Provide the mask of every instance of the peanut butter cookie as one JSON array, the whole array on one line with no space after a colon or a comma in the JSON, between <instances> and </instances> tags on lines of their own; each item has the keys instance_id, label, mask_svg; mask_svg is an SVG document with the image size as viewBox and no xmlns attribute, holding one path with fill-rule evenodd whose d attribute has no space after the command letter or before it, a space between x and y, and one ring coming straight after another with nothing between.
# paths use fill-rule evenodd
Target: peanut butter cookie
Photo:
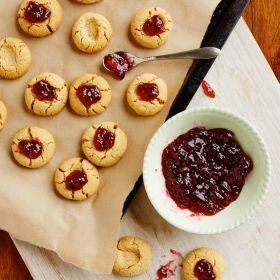
<instances>
[{"instance_id":1,"label":"peanut butter cookie","mask_svg":"<svg viewBox=\"0 0 280 280\"><path fill-rule=\"evenodd\" d=\"M97 3L103 0L75 0L78 2L84 4L90 4Z\"/></svg>"}]
</instances>

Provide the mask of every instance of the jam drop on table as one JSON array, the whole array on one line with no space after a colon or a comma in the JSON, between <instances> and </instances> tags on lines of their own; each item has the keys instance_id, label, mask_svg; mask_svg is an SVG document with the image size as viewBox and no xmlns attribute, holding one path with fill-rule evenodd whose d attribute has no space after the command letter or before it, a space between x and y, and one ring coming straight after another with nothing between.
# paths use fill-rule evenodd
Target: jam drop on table
<instances>
[{"instance_id":1,"label":"jam drop on table","mask_svg":"<svg viewBox=\"0 0 280 280\"><path fill-rule=\"evenodd\" d=\"M136 92L139 97L142 101L145 101L150 102L157 98L159 94L159 91L158 86L154 83L143 83L139 85L138 86Z\"/></svg>"},{"instance_id":2,"label":"jam drop on table","mask_svg":"<svg viewBox=\"0 0 280 280\"><path fill-rule=\"evenodd\" d=\"M86 173L82 170L75 170L69 174L66 178L65 185L66 183L66 188L71 191L77 191L81 189L86 185L88 181Z\"/></svg>"},{"instance_id":3,"label":"jam drop on table","mask_svg":"<svg viewBox=\"0 0 280 280\"><path fill-rule=\"evenodd\" d=\"M57 98L56 89L46 81L42 80L39 81L33 85L31 91L32 89L33 94L35 94L36 98L41 101L47 101L51 102L55 99Z\"/></svg>"},{"instance_id":4,"label":"jam drop on table","mask_svg":"<svg viewBox=\"0 0 280 280\"><path fill-rule=\"evenodd\" d=\"M168 279L175 274L176 266L173 265L174 261L175 260L172 260L170 261L164 265L160 266L160 267L157 271L157 280L163 280Z\"/></svg>"},{"instance_id":5,"label":"jam drop on table","mask_svg":"<svg viewBox=\"0 0 280 280\"><path fill-rule=\"evenodd\" d=\"M150 19L148 20L144 23L143 28L142 27L144 33L149 36L155 36L159 35L167 30L165 30L165 29L163 20L157 15L155 15Z\"/></svg>"},{"instance_id":6,"label":"jam drop on table","mask_svg":"<svg viewBox=\"0 0 280 280\"><path fill-rule=\"evenodd\" d=\"M94 85L83 85L79 86L76 92L77 95L79 99L86 108L89 109L92 105L96 103L101 99L101 95L100 91L98 87Z\"/></svg>"},{"instance_id":7,"label":"jam drop on table","mask_svg":"<svg viewBox=\"0 0 280 280\"><path fill-rule=\"evenodd\" d=\"M210 98L215 98L216 95L214 91L210 85L209 83L204 80L202 82L202 87L204 94Z\"/></svg>"},{"instance_id":8,"label":"jam drop on table","mask_svg":"<svg viewBox=\"0 0 280 280\"><path fill-rule=\"evenodd\" d=\"M21 140L18 144L19 152L27 157L27 158L32 159L36 159L40 156L41 156L43 149L42 145L40 141L36 139L32 139L34 140Z\"/></svg>"},{"instance_id":9,"label":"jam drop on table","mask_svg":"<svg viewBox=\"0 0 280 280\"><path fill-rule=\"evenodd\" d=\"M212 280L216 279L216 276L213 271L213 266L209 262L204 259L198 261L195 266L194 269L194 274L197 278L199 280Z\"/></svg>"},{"instance_id":10,"label":"jam drop on table","mask_svg":"<svg viewBox=\"0 0 280 280\"><path fill-rule=\"evenodd\" d=\"M51 13L51 11L42 4L37 3L39 2L33 1L29 1L24 13L24 18L31 23L40 23L46 20L50 17Z\"/></svg>"},{"instance_id":11,"label":"jam drop on table","mask_svg":"<svg viewBox=\"0 0 280 280\"><path fill-rule=\"evenodd\" d=\"M100 127L99 126L96 130L95 135L93 140L94 144L95 147L97 151L106 151L113 147L115 141L115 137L114 133L111 132L104 128Z\"/></svg>"},{"instance_id":12,"label":"jam drop on table","mask_svg":"<svg viewBox=\"0 0 280 280\"><path fill-rule=\"evenodd\" d=\"M203 127L195 127L186 133L180 136L165 148L162 154L162 168L167 190L170 196L180 209L187 209L199 215L213 215L220 211L237 199L245 183L246 176L253 170L253 163L251 158L245 154L238 142L234 138L234 133L226 129L218 128L209 130Z\"/></svg>"}]
</instances>

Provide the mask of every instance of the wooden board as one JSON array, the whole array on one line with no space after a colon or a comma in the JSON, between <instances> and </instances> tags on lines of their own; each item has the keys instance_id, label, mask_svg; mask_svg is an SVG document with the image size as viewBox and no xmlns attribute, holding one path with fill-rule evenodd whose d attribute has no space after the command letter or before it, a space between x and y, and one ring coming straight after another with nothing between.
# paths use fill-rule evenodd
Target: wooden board
<instances>
[{"instance_id":1,"label":"wooden board","mask_svg":"<svg viewBox=\"0 0 280 280\"><path fill-rule=\"evenodd\" d=\"M206 106L217 106L232 110L246 117L255 125L262 135L269 148L273 167L271 187L264 204L255 217L242 226L229 232L217 235L206 236L187 233L173 227L162 220L152 207L147 198L143 187L139 192L121 223L121 231L120 236L129 234L140 236L150 241L153 246L154 257L152 267L148 273L137 279L156 279L155 274L160 264L161 256L168 253L171 248L176 249L183 254L198 246L209 246L217 249L224 255L226 263L226 270L225 279L234 280L246 280L250 279L259 280L280 279L280 217L279 204L280 190L278 182L280 151L279 141L280 131L279 125L280 115L280 88L278 82L243 20L241 20L231 36L224 49L222 54L216 61L206 78L216 91L217 96L214 100L208 98L199 90L191 103L189 107ZM20 241L14 240L15 243L34 279L119 279L115 276L98 276L79 269L62 262L56 254ZM180 279L179 275L174 279Z\"/></svg>"}]
</instances>

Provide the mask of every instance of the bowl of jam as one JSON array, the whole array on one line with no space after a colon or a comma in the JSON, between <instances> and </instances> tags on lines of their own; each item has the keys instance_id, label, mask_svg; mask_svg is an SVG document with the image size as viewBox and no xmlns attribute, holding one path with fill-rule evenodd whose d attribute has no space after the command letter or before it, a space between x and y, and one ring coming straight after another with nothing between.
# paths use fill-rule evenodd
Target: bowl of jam
<instances>
[{"instance_id":1,"label":"bowl of jam","mask_svg":"<svg viewBox=\"0 0 280 280\"><path fill-rule=\"evenodd\" d=\"M271 169L267 149L260 135L248 121L234 113L216 108L208 108L204 107L187 110L170 119L155 133L148 146L144 160L143 173L145 188L148 196L155 209L166 221L179 228L193 233L210 234L224 232L240 225L253 215L262 203L268 189Z\"/></svg>"}]
</instances>

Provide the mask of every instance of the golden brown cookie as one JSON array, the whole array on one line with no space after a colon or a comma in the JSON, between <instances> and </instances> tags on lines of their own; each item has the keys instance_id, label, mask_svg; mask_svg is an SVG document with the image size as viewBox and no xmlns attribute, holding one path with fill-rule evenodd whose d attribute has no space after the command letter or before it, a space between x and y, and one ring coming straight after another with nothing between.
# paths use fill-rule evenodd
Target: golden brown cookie
<instances>
[{"instance_id":1,"label":"golden brown cookie","mask_svg":"<svg viewBox=\"0 0 280 280\"><path fill-rule=\"evenodd\" d=\"M86 4L90 4L97 3L103 0L75 0L79 3Z\"/></svg>"},{"instance_id":2,"label":"golden brown cookie","mask_svg":"<svg viewBox=\"0 0 280 280\"><path fill-rule=\"evenodd\" d=\"M127 139L126 135L116 123L110 122L104 122L99 124L94 125L86 130L82 137L82 149L86 157L93 163L98 166L104 167L108 167L113 165L117 163L123 156L126 151L127 147Z\"/></svg>"},{"instance_id":3,"label":"golden brown cookie","mask_svg":"<svg viewBox=\"0 0 280 280\"><path fill-rule=\"evenodd\" d=\"M203 247L194 250L187 255L183 263L183 268L184 278L187 280L213 279L217 280L221 280L223 276L224 270L224 264L223 257L216 250L209 248Z\"/></svg>"},{"instance_id":4,"label":"golden brown cookie","mask_svg":"<svg viewBox=\"0 0 280 280\"><path fill-rule=\"evenodd\" d=\"M78 114L84 116L90 116L99 114L105 111L110 103L112 94L110 86L106 80L103 77L92 74L87 73L79 77L74 81L70 87L69 92L69 98L70 104L73 110Z\"/></svg>"},{"instance_id":5,"label":"golden brown cookie","mask_svg":"<svg viewBox=\"0 0 280 280\"><path fill-rule=\"evenodd\" d=\"M55 142L53 136L46 130L39 127L31 126L33 127L28 127L24 128L17 132L13 139L12 144L12 150L15 160L20 164L25 167L34 169L41 167L49 162L53 156L55 151Z\"/></svg>"},{"instance_id":6,"label":"golden brown cookie","mask_svg":"<svg viewBox=\"0 0 280 280\"><path fill-rule=\"evenodd\" d=\"M58 192L64 197L71 200L75 200L79 201L84 200L89 197L97 194L98 189L99 185L99 174L95 166L85 159L81 158L72 158L63 162L55 172L55 186Z\"/></svg>"},{"instance_id":7,"label":"golden brown cookie","mask_svg":"<svg viewBox=\"0 0 280 280\"><path fill-rule=\"evenodd\" d=\"M0 41L0 77L6 79L16 79L24 75L28 70L31 64L32 59L30 50L28 46L21 40L17 38L13 37L6 37Z\"/></svg>"},{"instance_id":8,"label":"golden brown cookie","mask_svg":"<svg viewBox=\"0 0 280 280\"><path fill-rule=\"evenodd\" d=\"M114 266L114 272L122 276L131 277L143 274L148 271L152 261L152 250L150 244L146 241L140 238L129 236L120 239L117 246L117 252L115 261Z\"/></svg>"},{"instance_id":9,"label":"golden brown cookie","mask_svg":"<svg viewBox=\"0 0 280 280\"><path fill-rule=\"evenodd\" d=\"M65 106L67 102L68 96L68 91L66 83L61 77L53 73L46 72L36 76L29 82L27 87L25 91L25 102L29 110L38 115L43 116L51 116L56 114L60 112Z\"/></svg>"},{"instance_id":10,"label":"golden brown cookie","mask_svg":"<svg viewBox=\"0 0 280 280\"><path fill-rule=\"evenodd\" d=\"M55 32L59 28L62 18L62 10L60 5L57 0L23 0L19 8L17 16L19 25L24 32L32 36L37 37L43 37L51 34Z\"/></svg>"},{"instance_id":11,"label":"golden brown cookie","mask_svg":"<svg viewBox=\"0 0 280 280\"><path fill-rule=\"evenodd\" d=\"M159 7L151 8L140 10L135 16L131 23L131 31L132 35L137 42L142 46L148 48L156 48L162 45L167 41L172 30L172 19L169 13L163 9Z\"/></svg>"},{"instance_id":12,"label":"golden brown cookie","mask_svg":"<svg viewBox=\"0 0 280 280\"><path fill-rule=\"evenodd\" d=\"M165 104L168 96L167 87L164 81L160 78L155 75L151 74L142 74L134 79L129 86L127 92L127 101L130 107L138 114L144 116L151 116L156 114L161 111Z\"/></svg>"},{"instance_id":13,"label":"golden brown cookie","mask_svg":"<svg viewBox=\"0 0 280 280\"><path fill-rule=\"evenodd\" d=\"M100 51L104 49L108 44L110 40L112 33L112 28L110 22L102 15L94 13L85 13L80 16L76 21L72 29L72 37L74 42L78 49L84 52L89 53L95 53Z\"/></svg>"},{"instance_id":14,"label":"golden brown cookie","mask_svg":"<svg viewBox=\"0 0 280 280\"><path fill-rule=\"evenodd\" d=\"M3 101L0 100L0 131L2 130L7 121L8 114L7 109Z\"/></svg>"}]
</instances>

